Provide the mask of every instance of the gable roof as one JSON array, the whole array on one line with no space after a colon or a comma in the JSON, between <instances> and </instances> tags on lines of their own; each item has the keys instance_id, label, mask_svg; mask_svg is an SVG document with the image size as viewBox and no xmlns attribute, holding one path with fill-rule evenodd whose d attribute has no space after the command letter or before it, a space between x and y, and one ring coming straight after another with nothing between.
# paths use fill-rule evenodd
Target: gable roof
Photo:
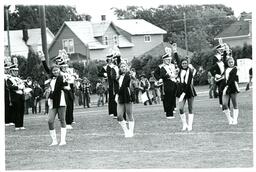
<instances>
[{"instance_id":1,"label":"gable roof","mask_svg":"<svg viewBox=\"0 0 256 172\"><path fill-rule=\"evenodd\" d=\"M238 21L232 24L227 28L215 37L216 38L234 37L241 36L248 36L249 34L249 23L250 22L241 20L239 21Z\"/></svg>"},{"instance_id":2,"label":"gable roof","mask_svg":"<svg viewBox=\"0 0 256 172\"><path fill-rule=\"evenodd\" d=\"M117 33L119 36L119 33L115 26L112 22L106 21L97 23L93 23L88 21L65 21L59 30L55 37L53 42L52 43L49 48L50 49L58 37L65 26L67 26L72 32L84 45L89 46L89 49L102 49L107 48L107 46L103 44L97 39L95 38L98 37L103 36L106 32L108 28L112 26L113 28ZM119 39L119 46L122 47L130 47L134 46L133 44L128 41L125 37L120 36Z\"/></svg>"},{"instance_id":3,"label":"gable roof","mask_svg":"<svg viewBox=\"0 0 256 172\"><path fill-rule=\"evenodd\" d=\"M94 37L93 27L91 23L92 22L82 21L67 21L63 23L65 25L70 28L70 29L84 44L89 46L89 49L102 49L107 47L101 43L95 38Z\"/></svg>"},{"instance_id":4,"label":"gable roof","mask_svg":"<svg viewBox=\"0 0 256 172\"><path fill-rule=\"evenodd\" d=\"M94 37L96 37L103 36L106 32L110 25L111 25L118 34L120 34L118 30L117 31L115 24L114 26L113 22L107 21L101 21L103 22L95 23L90 23L92 24Z\"/></svg>"},{"instance_id":5,"label":"gable roof","mask_svg":"<svg viewBox=\"0 0 256 172\"><path fill-rule=\"evenodd\" d=\"M33 29L29 29L27 30L28 32L28 38L29 38L27 42L27 45L36 45L40 44L40 45L42 44L41 35L41 28L37 28ZM47 28L46 28L47 44L50 44L54 38L54 36L52 32Z\"/></svg>"},{"instance_id":6,"label":"gable roof","mask_svg":"<svg viewBox=\"0 0 256 172\"><path fill-rule=\"evenodd\" d=\"M116 26L129 33L132 35L137 35L154 34L164 34L168 33L164 30L142 19L126 19L124 20L118 20L114 21L114 23Z\"/></svg>"},{"instance_id":7,"label":"gable roof","mask_svg":"<svg viewBox=\"0 0 256 172\"><path fill-rule=\"evenodd\" d=\"M26 53L28 52L28 48L24 41L23 40L23 34L22 30L11 30L9 31L10 39L11 54L21 54ZM7 31L4 31L4 46L8 46Z\"/></svg>"},{"instance_id":8,"label":"gable roof","mask_svg":"<svg viewBox=\"0 0 256 172\"><path fill-rule=\"evenodd\" d=\"M171 48L172 47L170 43L164 42L161 43L155 47L150 50L146 52L142 55L139 57L150 55L153 57L157 57L161 56L165 54L165 48L167 47ZM181 48L177 47L177 51L179 56L182 57L187 57L185 56L192 57L193 55L193 53L189 51L188 50L188 55L186 54L186 50L185 50Z\"/></svg>"}]
</instances>

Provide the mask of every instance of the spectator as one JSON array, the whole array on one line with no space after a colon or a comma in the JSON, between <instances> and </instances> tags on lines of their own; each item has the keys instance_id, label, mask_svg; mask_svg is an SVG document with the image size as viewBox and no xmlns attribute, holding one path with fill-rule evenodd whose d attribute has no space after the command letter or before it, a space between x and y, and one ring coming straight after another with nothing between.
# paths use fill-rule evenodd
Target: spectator
<instances>
[{"instance_id":1,"label":"spectator","mask_svg":"<svg viewBox=\"0 0 256 172\"><path fill-rule=\"evenodd\" d=\"M98 96L98 102L97 106L99 107L100 105L104 106L104 94L106 89L105 89L104 85L103 85L101 80L100 79L96 86L96 92Z\"/></svg>"},{"instance_id":2,"label":"spectator","mask_svg":"<svg viewBox=\"0 0 256 172\"><path fill-rule=\"evenodd\" d=\"M37 103L39 107L39 111L37 112L41 113L41 99L43 95L43 91L41 87L40 86L37 81L34 81L33 90L34 90L33 93L33 99L34 101L32 109L32 113L35 113L36 115L37 111Z\"/></svg>"},{"instance_id":3,"label":"spectator","mask_svg":"<svg viewBox=\"0 0 256 172\"><path fill-rule=\"evenodd\" d=\"M248 82L246 87L246 91L250 89L250 86L252 82L252 76L253 78L252 73L252 66L249 70L249 82Z\"/></svg>"},{"instance_id":4,"label":"spectator","mask_svg":"<svg viewBox=\"0 0 256 172\"><path fill-rule=\"evenodd\" d=\"M85 77L84 77L81 85L80 88L81 91L83 96L83 105L85 109L85 105L87 105L87 108L90 108L90 89L91 85L89 80Z\"/></svg>"}]
</instances>

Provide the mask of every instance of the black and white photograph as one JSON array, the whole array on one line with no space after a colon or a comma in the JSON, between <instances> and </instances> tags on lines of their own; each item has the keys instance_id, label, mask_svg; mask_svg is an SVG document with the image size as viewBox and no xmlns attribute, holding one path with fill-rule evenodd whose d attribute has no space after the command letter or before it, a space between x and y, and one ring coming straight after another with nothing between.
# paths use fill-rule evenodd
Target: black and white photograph
<instances>
[{"instance_id":1,"label":"black and white photograph","mask_svg":"<svg viewBox=\"0 0 256 172\"><path fill-rule=\"evenodd\" d=\"M0 146L1 150L0 171L51 170L133 170L211 170L224 171L242 170L255 171L255 123L253 113L255 105L254 87L255 58L252 53L255 42L252 35L254 13L252 0L235 1L225 0L176 0L157 0L153 1L117 0L37 1L16 1L6 0L1 3L1 25L4 29L1 34L2 72L1 113Z\"/></svg>"}]
</instances>

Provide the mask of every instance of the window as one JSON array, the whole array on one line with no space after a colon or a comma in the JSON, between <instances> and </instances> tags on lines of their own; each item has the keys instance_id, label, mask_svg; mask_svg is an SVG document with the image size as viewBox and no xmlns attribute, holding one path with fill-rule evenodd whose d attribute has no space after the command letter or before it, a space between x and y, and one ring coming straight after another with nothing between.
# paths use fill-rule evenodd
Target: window
<instances>
[{"instance_id":1,"label":"window","mask_svg":"<svg viewBox=\"0 0 256 172\"><path fill-rule=\"evenodd\" d=\"M113 36L114 45L118 45L118 36L116 35Z\"/></svg>"},{"instance_id":2,"label":"window","mask_svg":"<svg viewBox=\"0 0 256 172\"><path fill-rule=\"evenodd\" d=\"M151 36L149 35L145 35L144 38L144 42L151 42Z\"/></svg>"},{"instance_id":3,"label":"window","mask_svg":"<svg viewBox=\"0 0 256 172\"><path fill-rule=\"evenodd\" d=\"M104 45L108 45L108 37L106 35L104 38Z\"/></svg>"},{"instance_id":4,"label":"window","mask_svg":"<svg viewBox=\"0 0 256 172\"><path fill-rule=\"evenodd\" d=\"M72 39L63 39L62 41L63 45L63 49L65 49L67 53L74 53L74 40Z\"/></svg>"}]
</instances>

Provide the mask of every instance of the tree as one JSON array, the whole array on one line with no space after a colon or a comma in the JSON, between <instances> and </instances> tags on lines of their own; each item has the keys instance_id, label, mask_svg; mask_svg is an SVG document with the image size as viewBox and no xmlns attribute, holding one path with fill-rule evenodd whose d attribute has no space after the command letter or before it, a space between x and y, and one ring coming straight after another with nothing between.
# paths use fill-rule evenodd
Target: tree
<instances>
[{"instance_id":1,"label":"tree","mask_svg":"<svg viewBox=\"0 0 256 172\"><path fill-rule=\"evenodd\" d=\"M230 8L223 5L215 4L210 5L188 5L184 6L178 5L161 5L157 8L153 8L145 9L141 7L135 6L128 6L126 10L116 8L112 8L116 16L121 19L143 19L167 31L167 33L164 38L164 42L176 42L180 48L185 48L184 20L184 12L186 15L186 20L188 39L188 47L190 51L200 51L206 47L212 47L217 43L213 38L218 34L225 28L231 24L236 21L233 10Z\"/></svg>"},{"instance_id":2,"label":"tree","mask_svg":"<svg viewBox=\"0 0 256 172\"><path fill-rule=\"evenodd\" d=\"M39 11L38 6L30 6L16 5L15 7L17 12L9 14L10 15L9 20L10 30L17 30L24 29L39 28L40 26ZM82 19L77 13L74 7L66 6L45 6L46 22L47 27L54 33L55 35L63 23L64 21L68 21L72 20L73 21L82 20ZM4 24L4 28L6 31L6 21Z\"/></svg>"}]
</instances>

